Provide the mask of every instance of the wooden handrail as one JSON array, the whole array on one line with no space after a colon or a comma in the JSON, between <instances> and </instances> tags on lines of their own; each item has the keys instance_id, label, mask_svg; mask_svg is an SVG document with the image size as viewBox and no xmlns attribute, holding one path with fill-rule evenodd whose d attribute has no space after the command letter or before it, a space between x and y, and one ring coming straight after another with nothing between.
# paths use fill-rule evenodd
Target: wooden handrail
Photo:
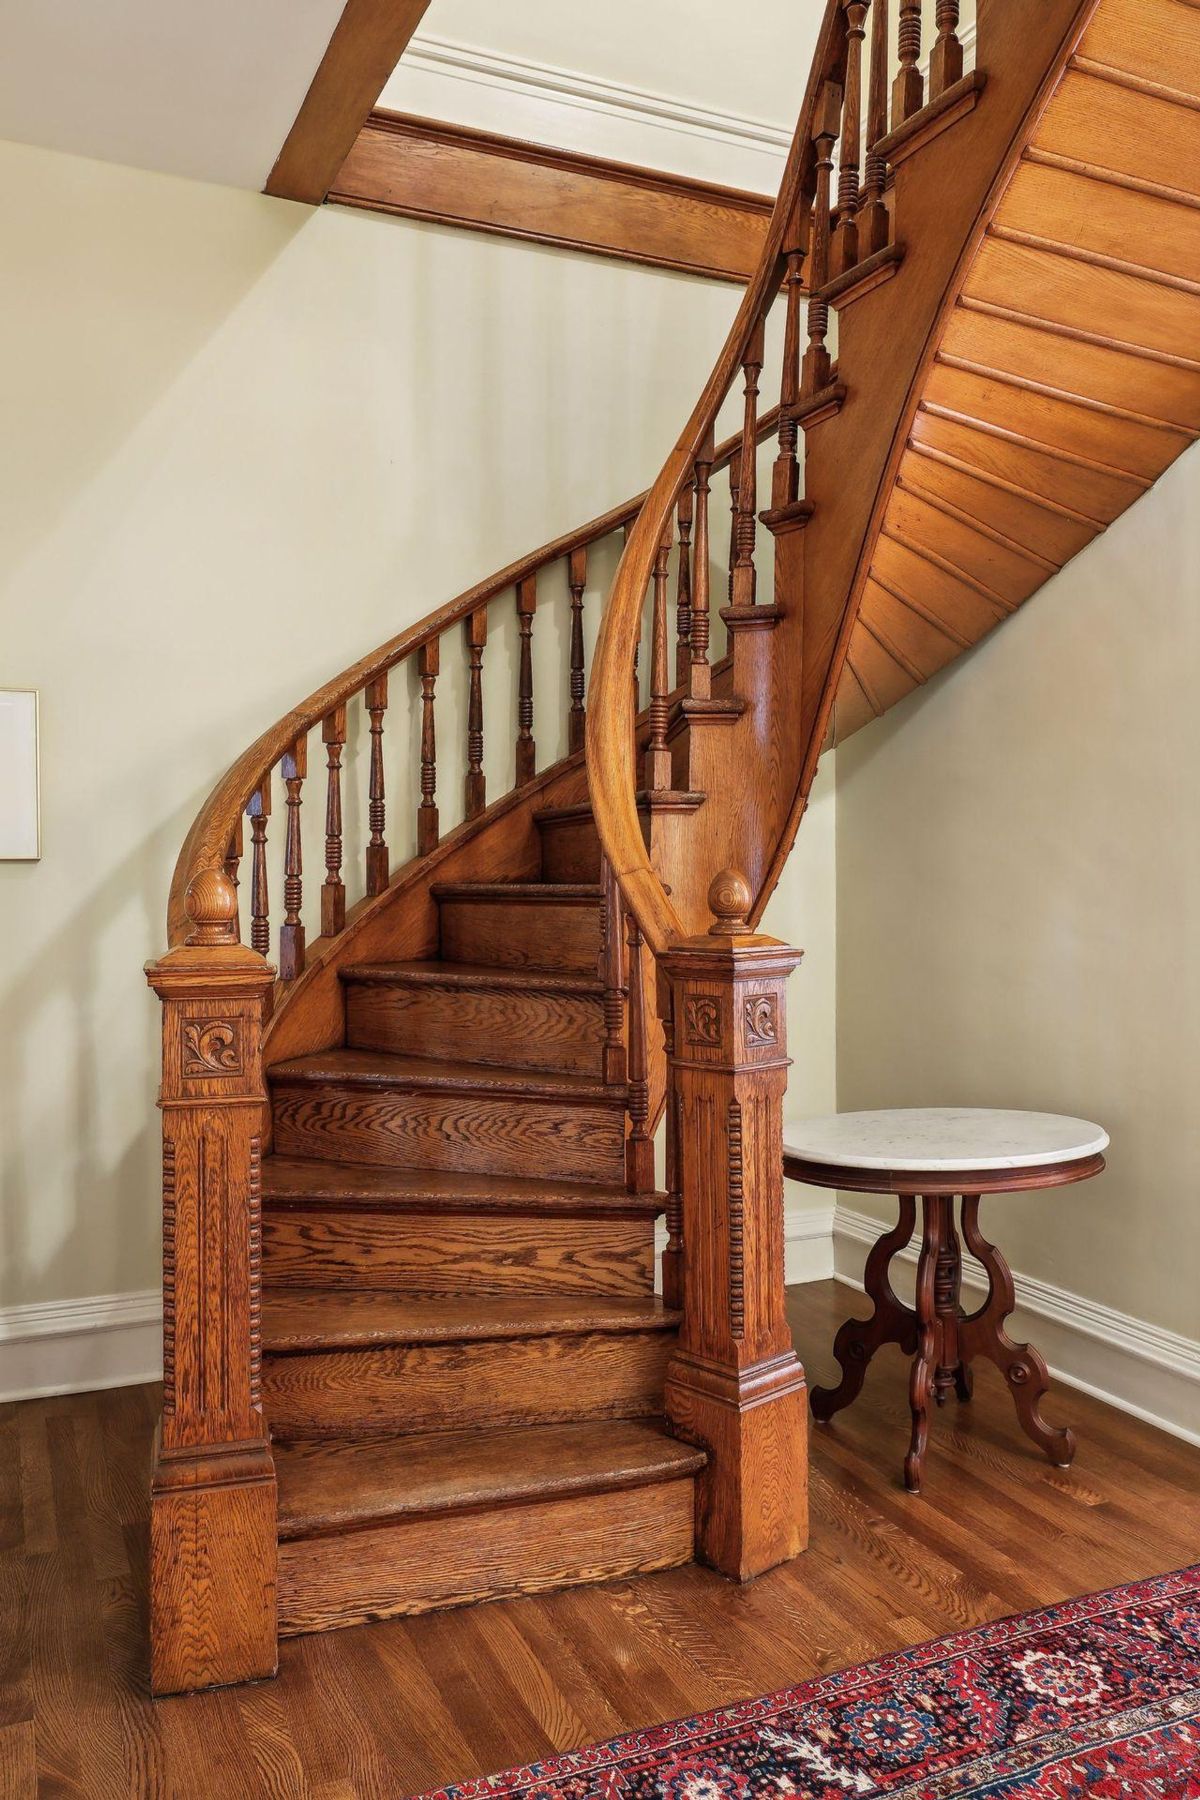
<instances>
[{"instance_id":1,"label":"wooden handrail","mask_svg":"<svg viewBox=\"0 0 1200 1800\"><path fill-rule=\"evenodd\" d=\"M184 944L191 926L185 902L190 885L204 870L226 866L230 845L240 831L240 819L262 793L272 771L300 739L408 658L433 646L449 629L483 610L493 599L535 576L545 566L574 555L633 521L648 497L643 492L510 564L384 643L307 697L258 737L216 783L194 820L177 858L168 901L168 942L171 948ZM718 447L717 464L725 466L741 444L740 432ZM760 436L769 436L778 422L777 408L759 421Z\"/></svg>"},{"instance_id":2,"label":"wooden handrail","mask_svg":"<svg viewBox=\"0 0 1200 1800\"><path fill-rule=\"evenodd\" d=\"M637 812L632 680L633 658L640 635L644 599L661 541L713 429L719 411L785 278L790 223L798 216L812 182L815 164L813 129L829 83L841 81L847 40L844 0L828 0L809 81L759 265L750 282L724 346L684 430L639 511L625 547L603 615L588 694L586 740L591 798L600 838L623 895L652 951L658 956L684 935L682 922L649 858Z\"/></svg>"}]
</instances>

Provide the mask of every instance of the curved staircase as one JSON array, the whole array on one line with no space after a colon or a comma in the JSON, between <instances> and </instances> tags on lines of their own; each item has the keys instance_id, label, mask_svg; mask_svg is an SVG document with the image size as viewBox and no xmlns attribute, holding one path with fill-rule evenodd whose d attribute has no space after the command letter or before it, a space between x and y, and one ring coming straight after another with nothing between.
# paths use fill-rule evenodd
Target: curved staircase
<instances>
[{"instance_id":1,"label":"curved staircase","mask_svg":"<svg viewBox=\"0 0 1200 1800\"><path fill-rule=\"evenodd\" d=\"M274 1672L280 1635L702 1560L743 1579L805 1546L805 1384L784 1319L780 1110L787 1069L785 983L799 956L754 931L800 822L821 748L877 715L999 623L1140 494L1200 430L1200 10L1188 0L979 0L978 69L964 73L955 4L940 2L926 93L916 0L830 0L764 255L715 370L652 490L496 574L347 670L263 734L216 785L180 851L169 908L170 951L147 971L163 1002L164 1408L155 1462L151 1557L153 1687L163 1693ZM534 629L549 611L562 649L553 732ZM321 810L305 805L317 735L326 761ZM728 549L715 489L729 475ZM499 634L510 635L511 664L489 659ZM666 1225L656 1292L655 1228Z\"/></svg>"}]
</instances>

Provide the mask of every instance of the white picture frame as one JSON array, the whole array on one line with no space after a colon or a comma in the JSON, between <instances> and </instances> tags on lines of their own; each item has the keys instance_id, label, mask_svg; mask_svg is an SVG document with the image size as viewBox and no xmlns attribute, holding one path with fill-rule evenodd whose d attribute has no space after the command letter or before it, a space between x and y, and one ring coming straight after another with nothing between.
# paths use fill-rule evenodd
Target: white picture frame
<instances>
[{"instance_id":1,"label":"white picture frame","mask_svg":"<svg viewBox=\"0 0 1200 1800\"><path fill-rule=\"evenodd\" d=\"M38 690L20 689L0 689L0 862L35 862L41 859L40 822Z\"/></svg>"}]
</instances>

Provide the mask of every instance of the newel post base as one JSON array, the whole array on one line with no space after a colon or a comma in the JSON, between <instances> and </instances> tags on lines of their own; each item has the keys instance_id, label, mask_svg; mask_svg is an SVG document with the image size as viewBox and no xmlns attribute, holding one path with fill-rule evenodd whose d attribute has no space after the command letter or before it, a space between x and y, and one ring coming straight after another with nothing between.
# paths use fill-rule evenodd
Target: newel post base
<instances>
[{"instance_id":1,"label":"newel post base","mask_svg":"<svg viewBox=\"0 0 1200 1800\"><path fill-rule=\"evenodd\" d=\"M163 1340L164 1364L163 1411L155 1442L151 1492L150 1567L151 1690L158 1696L273 1675L277 1667L275 1472L261 1406L261 1152L266 1103L260 1046L275 973L259 954L237 943L237 894L222 871L209 869L193 881L186 904L193 928L186 942L147 967L147 979L162 1001Z\"/></svg>"},{"instance_id":2,"label":"newel post base","mask_svg":"<svg viewBox=\"0 0 1200 1800\"><path fill-rule=\"evenodd\" d=\"M696 1550L699 1558L736 1580L746 1580L796 1556L807 1544L807 1400L804 1372L795 1352L785 1310L782 1145L782 1104L786 1083L786 982L800 954L775 940L751 934L744 920L750 897L745 880L729 872L714 881L708 900L717 920L708 935L679 943L664 955L661 965L671 985L675 1028L671 1070L678 1114L678 1175L682 1199L683 1322L666 1381L665 1406L675 1433L707 1450L709 1461L697 1484Z\"/></svg>"}]
</instances>

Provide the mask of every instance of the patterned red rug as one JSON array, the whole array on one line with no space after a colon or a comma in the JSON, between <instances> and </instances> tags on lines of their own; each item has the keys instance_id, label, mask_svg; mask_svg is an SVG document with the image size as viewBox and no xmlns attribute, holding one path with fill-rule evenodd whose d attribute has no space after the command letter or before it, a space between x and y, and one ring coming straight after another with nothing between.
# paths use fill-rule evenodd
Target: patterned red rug
<instances>
[{"instance_id":1,"label":"patterned red rug","mask_svg":"<svg viewBox=\"0 0 1200 1800\"><path fill-rule=\"evenodd\" d=\"M537 1800L786 1800L985 1800L1200 1800L1200 1565L1193 1568L975 1629L764 1697L640 1732L498 1775L470 1780L425 1800L491 1800L498 1795Z\"/></svg>"}]
</instances>

